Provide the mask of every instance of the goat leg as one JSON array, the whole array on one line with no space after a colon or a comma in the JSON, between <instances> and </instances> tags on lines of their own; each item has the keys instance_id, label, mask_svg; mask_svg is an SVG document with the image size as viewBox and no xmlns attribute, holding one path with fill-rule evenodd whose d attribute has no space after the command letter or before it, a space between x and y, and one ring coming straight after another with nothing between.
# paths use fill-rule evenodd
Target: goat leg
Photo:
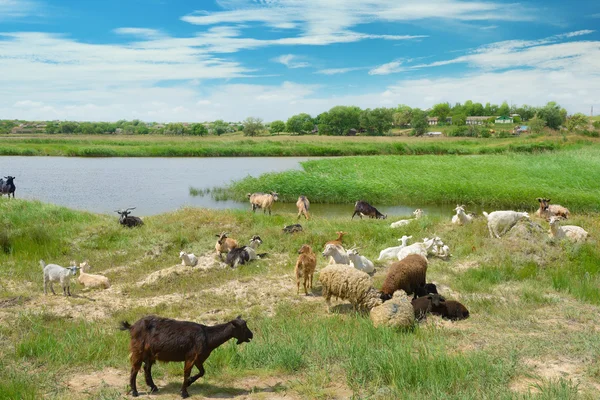
<instances>
[{"instance_id":1,"label":"goat leg","mask_svg":"<svg viewBox=\"0 0 600 400\"><path fill-rule=\"evenodd\" d=\"M151 370L153 362L148 360L147 359L144 363L145 382L151 389L150 393L154 393L158 391L157 387L153 381L151 373Z\"/></svg>"},{"instance_id":2,"label":"goat leg","mask_svg":"<svg viewBox=\"0 0 600 400\"><path fill-rule=\"evenodd\" d=\"M142 365L142 361L137 361L134 363L132 363L132 366L130 374L130 381L131 395L134 397L138 397L138 393L136 384L136 380L137 374Z\"/></svg>"},{"instance_id":3,"label":"goat leg","mask_svg":"<svg viewBox=\"0 0 600 400\"><path fill-rule=\"evenodd\" d=\"M198 362L196 362L195 365L198 368L199 372L199 373L189 378L188 385L188 386L195 382L198 379L203 376L204 376L205 372L205 370L202 363Z\"/></svg>"},{"instance_id":4,"label":"goat leg","mask_svg":"<svg viewBox=\"0 0 600 400\"><path fill-rule=\"evenodd\" d=\"M185 361L184 370L184 378L182 386L181 393L182 398L188 398L189 396L189 392L188 394L187 388L190 384L190 377L191 371L195 363L191 360L187 360Z\"/></svg>"}]
</instances>

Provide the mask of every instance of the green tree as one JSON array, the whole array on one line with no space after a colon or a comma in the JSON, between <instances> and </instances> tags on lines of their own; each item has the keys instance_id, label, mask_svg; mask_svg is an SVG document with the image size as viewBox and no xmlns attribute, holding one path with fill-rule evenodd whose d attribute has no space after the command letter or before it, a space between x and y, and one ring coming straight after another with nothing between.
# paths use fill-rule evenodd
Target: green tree
<instances>
[{"instance_id":1,"label":"green tree","mask_svg":"<svg viewBox=\"0 0 600 400\"><path fill-rule=\"evenodd\" d=\"M452 124L458 126L462 126L466 125L466 118L467 118L466 114L462 113L458 113L460 114L453 115Z\"/></svg>"},{"instance_id":2,"label":"green tree","mask_svg":"<svg viewBox=\"0 0 600 400\"><path fill-rule=\"evenodd\" d=\"M46 125L45 132L48 134L54 134L60 131L60 127L57 123L53 122L48 122Z\"/></svg>"},{"instance_id":3,"label":"green tree","mask_svg":"<svg viewBox=\"0 0 600 400\"><path fill-rule=\"evenodd\" d=\"M243 121L244 129L244 136L256 136L260 134L265 128L262 119L253 117L249 117Z\"/></svg>"},{"instance_id":4,"label":"green tree","mask_svg":"<svg viewBox=\"0 0 600 400\"><path fill-rule=\"evenodd\" d=\"M271 122L269 129L271 134L279 133L281 132L285 132L286 127L285 122L284 122L280 120L276 120L276 121Z\"/></svg>"},{"instance_id":5,"label":"green tree","mask_svg":"<svg viewBox=\"0 0 600 400\"><path fill-rule=\"evenodd\" d=\"M427 113L418 108L414 108L412 112L411 126L413 130L413 134L416 136L421 136L427 132L428 124Z\"/></svg>"},{"instance_id":6,"label":"green tree","mask_svg":"<svg viewBox=\"0 0 600 400\"><path fill-rule=\"evenodd\" d=\"M190 126L190 134L196 136L203 136L208 134L208 130L204 125L204 124L199 123L195 123Z\"/></svg>"},{"instance_id":7,"label":"green tree","mask_svg":"<svg viewBox=\"0 0 600 400\"><path fill-rule=\"evenodd\" d=\"M555 130L559 129L561 125L565 123L567 114L566 110L562 108L555 102L548 102L547 105L538 110L539 117L545 120L548 127Z\"/></svg>"},{"instance_id":8,"label":"green tree","mask_svg":"<svg viewBox=\"0 0 600 400\"><path fill-rule=\"evenodd\" d=\"M504 101L500 107L499 107L497 112L499 116L509 116L510 114L510 107L506 101Z\"/></svg>"},{"instance_id":9,"label":"green tree","mask_svg":"<svg viewBox=\"0 0 600 400\"><path fill-rule=\"evenodd\" d=\"M484 116L485 114L483 105L480 103L474 103L472 107L472 111L471 115L474 116Z\"/></svg>"},{"instance_id":10,"label":"green tree","mask_svg":"<svg viewBox=\"0 0 600 400\"><path fill-rule=\"evenodd\" d=\"M536 114L535 116L528 121L528 123L532 133L538 134L542 132L544 127L546 126L546 122L545 120L541 118Z\"/></svg>"},{"instance_id":11,"label":"green tree","mask_svg":"<svg viewBox=\"0 0 600 400\"><path fill-rule=\"evenodd\" d=\"M60 124L60 132L65 134L69 134L76 133L79 127L77 123L69 121L65 121Z\"/></svg>"},{"instance_id":12,"label":"green tree","mask_svg":"<svg viewBox=\"0 0 600 400\"><path fill-rule=\"evenodd\" d=\"M567 119L566 124L567 129L569 132L573 132L576 130L587 127L589 123L589 120L587 116L581 113L576 113L569 118Z\"/></svg>"},{"instance_id":13,"label":"green tree","mask_svg":"<svg viewBox=\"0 0 600 400\"><path fill-rule=\"evenodd\" d=\"M215 120L211 125L212 133L218 136L228 132L229 128L229 125L222 120Z\"/></svg>"},{"instance_id":14,"label":"green tree","mask_svg":"<svg viewBox=\"0 0 600 400\"><path fill-rule=\"evenodd\" d=\"M305 113L300 113L289 118L286 123L286 131L292 133L300 134L305 133L309 133L313 130L314 124L312 118L309 114Z\"/></svg>"},{"instance_id":15,"label":"green tree","mask_svg":"<svg viewBox=\"0 0 600 400\"><path fill-rule=\"evenodd\" d=\"M138 134L145 135L149 134L150 130L149 129L145 123L140 123L136 126L135 127L135 133Z\"/></svg>"},{"instance_id":16,"label":"green tree","mask_svg":"<svg viewBox=\"0 0 600 400\"><path fill-rule=\"evenodd\" d=\"M396 110L397 111L393 114L394 124L396 126L406 126L410 124L412 117L412 111L411 107L404 105L399 105Z\"/></svg>"},{"instance_id":17,"label":"green tree","mask_svg":"<svg viewBox=\"0 0 600 400\"><path fill-rule=\"evenodd\" d=\"M372 109L363 110L360 114L359 118L360 126L366 130L370 134L384 135L391 129L393 122L393 116L394 110L386 108L378 108L371 110Z\"/></svg>"},{"instance_id":18,"label":"green tree","mask_svg":"<svg viewBox=\"0 0 600 400\"><path fill-rule=\"evenodd\" d=\"M327 135L344 135L351 129L357 129L361 126L359 121L361 110L359 107L353 106L335 106L327 112L320 114L319 118L320 122L319 127L319 133Z\"/></svg>"},{"instance_id":19,"label":"green tree","mask_svg":"<svg viewBox=\"0 0 600 400\"><path fill-rule=\"evenodd\" d=\"M451 110L450 105L447 103L440 103L435 105L431 111L430 114L432 116L438 117L438 123L442 125L446 123L446 120L449 115L450 117Z\"/></svg>"}]
</instances>

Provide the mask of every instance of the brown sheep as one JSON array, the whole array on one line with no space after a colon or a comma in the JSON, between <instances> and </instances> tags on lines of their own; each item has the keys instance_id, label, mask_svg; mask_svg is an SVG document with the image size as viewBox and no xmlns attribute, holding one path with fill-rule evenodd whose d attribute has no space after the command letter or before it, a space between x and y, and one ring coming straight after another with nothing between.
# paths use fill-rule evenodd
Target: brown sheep
<instances>
[{"instance_id":1,"label":"brown sheep","mask_svg":"<svg viewBox=\"0 0 600 400\"><path fill-rule=\"evenodd\" d=\"M540 203L539 208L534 214L538 217L544 218L548 218L552 216L558 216L563 218L568 219L570 213L568 209L560 205L556 204L550 204L551 199L541 198L537 198L538 202Z\"/></svg>"},{"instance_id":2,"label":"brown sheep","mask_svg":"<svg viewBox=\"0 0 600 400\"><path fill-rule=\"evenodd\" d=\"M299 196L296 205L298 209L298 215L297 219L300 219L301 216L304 215L306 220L310 219L309 218L309 213L308 211L310 206L310 202L306 196Z\"/></svg>"},{"instance_id":3,"label":"brown sheep","mask_svg":"<svg viewBox=\"0 0 600 400\"><path fill-rule=\"evenodd\" d=\"M465 319L469 317L469 312L467 308L459 302L454 300L440 300L437 305L432 302L431 313L434 315L438 315L445 319L456 320L460 320Z\"/></svg>"},{"instance_id":4,"label":"brown sheep","mask_svg":"<svg viewBox=\"0 0 600 400\"><path fill-rule=\"evenodd\" d=\"M251 204L252 211L255 212L257 208L262 208L265 215L267 208L271 216L271 208L274 202L278 200L278 193L272 192L268 194L262 193L254 193L252 194L248 193L247 196Z\"/></svg>"},{"instance_id":5,"label":"brown sheep","mask_svg":"<svg viewBox=\"0 0 600 400\"><path fill-rule=\"evenodd\" d=\"M414 293L416 289L426 284L426 274L428 262L426 258L417 254L411 254L404 258L400 261L392 263L382 286L382 300L387 300L391 298L396 290L402 289L409 295Z\"/></svg>"},{"instance_id":6,"label":"brown sheep","mask_svg":"<svg viewBox=\"0 0 600 400\"><path fill-rule=\"evenodd\" d=\"M415 319L420 321L425 318L427 313L431 313L434 306L439 307L441 303L445 302L445 298L438 294L429 294L422 297L414 298L412 301L412 307L413 305Z\"/></svg>"},{"instance_id":7,"label":"brown sheep","mask_svg":"<svg viewBox=\"0 0 600 400\"><path fill-rule=\"evenodd\" d=\"M297 284L297 294L299 294L300 278L303 278L303 284L305 292L305 295L308 295L308 286L312 289L313 285L313 276L316 268L317 260L316 256L312 249L309 245L305 244L301 248L298 252L300 254L297 260L295 267L295 272Z\"/></svg>"},{"instance_id":8,"label":"brown sheep","mask_svg":"<svg viewBox=\"0 0 600 400\"><path fill-rule=\"evenodd\" d=\"M227 253L233 249L238 247L238 242L233 239L228 237L226 232L221 232L223 233L215 235L218 239L215 245L216 253L222 261L222 253Z\"/></svg>"}]
</instances>

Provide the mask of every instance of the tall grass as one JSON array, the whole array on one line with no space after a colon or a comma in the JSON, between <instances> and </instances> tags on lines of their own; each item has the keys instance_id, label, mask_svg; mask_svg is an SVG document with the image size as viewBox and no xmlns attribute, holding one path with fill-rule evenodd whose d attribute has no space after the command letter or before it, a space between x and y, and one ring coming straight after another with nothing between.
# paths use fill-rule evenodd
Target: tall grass
<instances>
[{"instance_id":1,"label":"tall grass","mask_svg":"<svg viewBox=\"0 0 600 400\"><path fill-rule=\"evenodd\" d=\"M313 160L302 163L304 170L265 174L259 177L250 177L234 182L229 188L212 191L215 196L243 200L245 193L260 191L277 191L284 202L293 202L299 194L307 195L311 202L334 203L352 203L360 199L377 204L411 204L415 206L426 204L453 204L460 203L490 207L525 208L535 207L537 197L544 196L566 206L573 211L600 211L600 190L597 184L600 179L600 148L590 147L581 149L551 153L460 156L430 156L408 157L384 156Z\"/></svg>"}]
</instances>

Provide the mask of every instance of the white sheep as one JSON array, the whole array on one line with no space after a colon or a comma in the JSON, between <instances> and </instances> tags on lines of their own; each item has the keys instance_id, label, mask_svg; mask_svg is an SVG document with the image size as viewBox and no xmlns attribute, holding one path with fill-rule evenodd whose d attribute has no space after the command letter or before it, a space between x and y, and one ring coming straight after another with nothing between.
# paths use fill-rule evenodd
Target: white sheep
<instances>
[{"instance_id":1,"label":"white sheep","mask_svg":"<svg viewBox=\"0 0 600 400\"><path fill-rule=\"evenodd\" d=\"M582 228L578 226L571 225L561 226L559 221L563 218L559 216L551 216L550 219L550 230L549 234L551 238L561 239L565 237L575 242L585 241L589 233Z\"/></svg>"},{"instance_id":2,"label":"white sheep","mask_svg":"<svg viewBox=\"0 0 600 400\"><path fill-rule=\"evenodd\" d=\"M355 248L347 250L347 254L350 260L350 265L357 269L369 274L373 274L375 270L373 262L358 253L357 249Z\"/></svg>"},{"instance_id":3,"label":"white sheep","mask_svg":"<svg viewBox=\"0 0 600 400\"><path fill-rule=\"evenodd\" d=\"M432 237L432 239L423 238L423 242L414 243L404 248L399 251L397 257L399 261L403 260L406 257L411 254L418 254L426 258L430 254L434 254L433 250L435 241Z\"/></svg>"},{"instance_id":4,"label":"white sheep","mask_svg":"<svg viewBox=\"0 0 600 400\"><path fill-rule=\"evenodd\" d=\"M110 283L107 277L101 275L89 274L85 271L89 271L91 268L87 260L80 264L80 274L78 278L78 282L86 288L92 288L101 287L107 290L110 286Z\"/></svg>"},{"instance_id":5,"label":"white sheep","mask_svg":"<svg viewBox=\"0 0 600 400\"><path fill-rule=\"evenodd\" d=\"M395 259L397 256L399 251L407 245L407 241L413 237L404 235L401 239L397 239L403 243L400 246L392 247L387 248L381 251L377 261L380 261L386 259Z\"/></svg>"},{"instance_id":6,"label":"white sheep","mask_svg":"<svg viewBox=\"0 0 600 400\"><path fill-rule=\"evenodd\" d=\"M455 213L457 214L452 217L452 222L453 224L462 225L466 225L471 223L473 219L473 217L472 216L465 213L465 206L463 205L457 205L457 207L453 210L457 212Z\"/></svg>"},{"instance_id":7,"label":"white sheep","mask_svg":"<svg viewBox=\"0 0 600 400\"><path fill-rule=\"evenodd\" d=\"M322 254L325 257L330 257L329 264L341 264L348 265L350 264L350 260L348 256L343 247L338 245L332 244L327 244Z\"/></svg>"},{"instance_id":8,"label":"white sheep","mask_svg":"<svg viewBox=\"0 0 600 400\"><path fill-rule=\"evenodd\" d=\"M186 253L183 249L180 253L179 258L182 260L181 265L184 266L196 266L198 262L198 258L192 253Z\"/></svg>"},{"instance_id":9,"label":"white sheep","mask_svg":"<svg viewBox=\"0 0 600 400\"><path fill-rule=\"evenodd\" d=\"M63 289L63 294L66 296L71 296L70 289L70 281L71 277L76 275L78 267L72 265L72 266L65 268L56 264L50 264L46 265L44 261L40 259L40 264L43 268L44 286L44 294L47 295L47 286L49 282L50 288L53 294L56 294L53 288L53 282L60 282Z\"/></svg>"},{"instance_id":10,"label":"white sheep","mask_svg":"<svg viewBox=\"0 0 600 400\"><path fill-rule=\"evenodd\" d=\"M506 233L519 221L523 219L530 219L528 212L504 211L495 211L488 214L484 210L483 215L487 218L488 224L487 222L490 237L495 238L493 237L499 238Z\"/></svg>"},{"instance_id":11,"label":"white sheep","mask_svg":"<svg viewBox=\"0 0 600 400\"><path fill-rule=\"evenodd\" d=\"M390 226L392 227L390 228L396 228L407 225L416 220L421 218L423 214L423 213L422 209L416 209L412 214L416 217L412 219L410 219L400 220L392 223Z\"/></svg>"}]
</instances>

